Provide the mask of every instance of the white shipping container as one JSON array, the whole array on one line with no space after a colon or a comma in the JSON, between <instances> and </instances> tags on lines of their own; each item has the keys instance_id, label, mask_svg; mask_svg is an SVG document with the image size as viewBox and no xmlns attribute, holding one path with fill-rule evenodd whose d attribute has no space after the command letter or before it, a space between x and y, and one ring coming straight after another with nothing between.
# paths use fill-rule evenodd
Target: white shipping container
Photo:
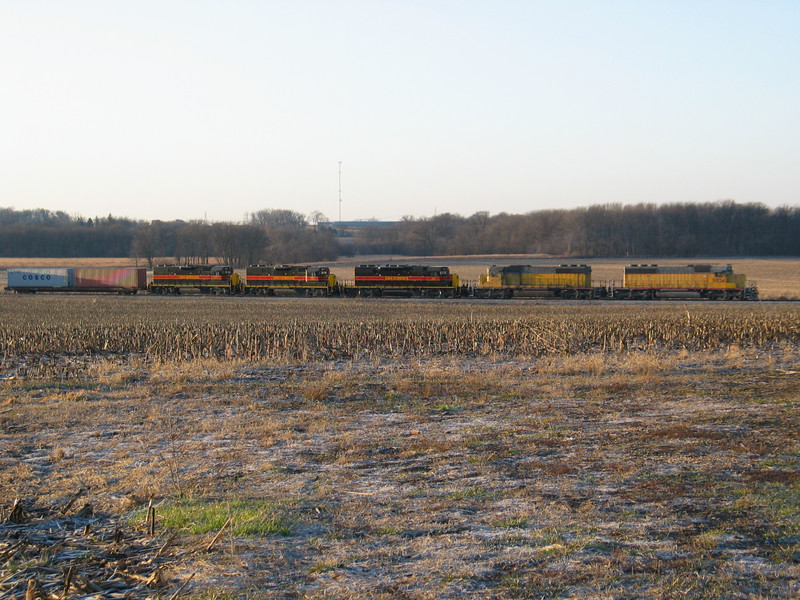
<instances>
[{"instance_id":1,"label":"white shipping container","mask_svg":"<svg viewBox=\"0 0 800 600\"><path fill-rule=\"evenodd\" d=\"M10 268L7 272L8 289L29 289L33 288L44 289L53 288L51 289L75 288L75 268L53 268L43 267L41 268Z\"/></svg>"}]
</instances>

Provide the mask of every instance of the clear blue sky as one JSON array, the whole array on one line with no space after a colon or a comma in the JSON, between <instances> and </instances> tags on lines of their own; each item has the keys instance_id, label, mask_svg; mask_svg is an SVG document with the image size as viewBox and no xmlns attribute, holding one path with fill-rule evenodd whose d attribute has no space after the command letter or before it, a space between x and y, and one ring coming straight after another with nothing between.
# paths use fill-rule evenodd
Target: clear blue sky
<instances>
[{"instance_id":1,"label":"clear blue sky","mask_svg":"<svg viewBox=\"0 0 800 600\"><path fill-rule=\"evenodd\" d=\"M339 164L341 160L342 218L348 220L487 211L517 213L611 202L704 202L725 199L774 205L800 205L800 2L793 0L708 1L588 0L250 0L0 0L0 207L57 209L87 217L110 214L145 219L241 220L245 214L266 208L286 208L338 218Z\"/></svg>"}]
</instances>

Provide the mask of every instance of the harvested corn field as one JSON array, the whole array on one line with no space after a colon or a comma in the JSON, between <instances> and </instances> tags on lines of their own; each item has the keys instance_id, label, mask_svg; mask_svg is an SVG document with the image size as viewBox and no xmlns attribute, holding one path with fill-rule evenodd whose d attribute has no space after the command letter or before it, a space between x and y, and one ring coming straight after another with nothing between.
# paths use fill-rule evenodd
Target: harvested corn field
<instances>
[{"instance_id":1,"label":"harvested corn field","mask_svg":"<svg viewBox=\"0 0 800 600\"><path fill-rule=\"evenodd\" d=\"M729 598L792 597L800 594L800 490L798 309L788 304L623 306L523 303L482 304L425 302L35 297L2 299L0 397L0 596L22 598L30 581L58 597L269 598ZM44 529L61 542L36 544Z\"/></svg>"},{"instance_id":2,"label":"harvested corn field","mask_svg":"<svg viewBox=\"0 0 800 600\"><path fill-rule=\"evenodd\" d=\"M418 301L288 300L245 301L241 299L199 298L192 299L77 297L0 297L0 306L6 317L0 325L0 350L7 359L36 356L136 355L159 361L176 361L206 358L291 361L340 360L450 356L461 357L531 357L589 352L688 350L712 350L733 344L758 347L800 341L800 307L791 304L723 305L664 303L657 305L597 305L527 302L490 304L423 302Z\"/></svg>"}]
</instances>

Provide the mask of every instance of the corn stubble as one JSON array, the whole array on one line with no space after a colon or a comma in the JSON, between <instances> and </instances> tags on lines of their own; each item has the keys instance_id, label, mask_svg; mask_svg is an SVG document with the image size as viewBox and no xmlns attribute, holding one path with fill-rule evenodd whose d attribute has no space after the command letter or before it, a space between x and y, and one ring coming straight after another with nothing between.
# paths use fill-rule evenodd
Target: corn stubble
<instances>
[{"instance_id":1,"label":"corn stubble","mask_svg":"<svg viewBox=\"0 0 800 600\"><path fill-rule=\"evenodd\" d=\"M193 598L734 598L796 597L800 592L800 490L798 309L791 305L656 304L646 305L423 302L36 297L0 299L3 366L0 375L0 490L5 498L61 506L79 488L101 514L133 515L152 499L162 540L177 535L165 553L166 596L193 577L183 592ZM0 595L9 576L35 567L32 554L23 561L0 563ZM212 509L215 525L198 532L197 506ZM265 526L278 518L279 534ZM43 566L60 574L53 560Z\"/></svg>"},{"instance_id":2,"label":"corn stubble","mask_svg":"<svg viewBox=\"0 0 800 600\"><path fill-rule=\"evenodd\" d=\"M800 311L793 305L776 306L708 305L621 305L589 304L560 306L523 303L477 306L444 303L308 301L216 301L204 297L165 302L160 299L52 298L1 298L5 313L10 316L0 324L0 351L4 357L43 356L135 355L162 362L194 360L202 358L283 361L349 360L445 356L462 357L535 357L593 352L664 351L682 349L697 351L714 350L730 346L757 347L800 341Z\"/></svg>"}]
</instances>

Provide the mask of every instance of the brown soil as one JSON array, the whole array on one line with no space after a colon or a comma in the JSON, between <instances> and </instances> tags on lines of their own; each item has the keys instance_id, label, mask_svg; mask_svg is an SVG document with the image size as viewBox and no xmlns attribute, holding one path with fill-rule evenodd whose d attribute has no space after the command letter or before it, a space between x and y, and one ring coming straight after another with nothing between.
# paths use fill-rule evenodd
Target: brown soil
<instances>
[{"instance_id":1,"label":"brown soil","mask_svg":"<svg viewBox=\"0 0 800 600\"><path fill-rule=\"evenodd\" d=\"M169 537L162 516L179 502L269 502L288 526L286 534L233 534L235 523L198 534L182 526L164 554L165 595L191 579L183 592L199 598L723 598L796 597L800 592L800 446L797 442L800 357L793 346L769 350L729 348L707 353L581 355L530 360L460 359L276 364L229 361L199 361L158 365L130 358L89 358L83 376L60 381L0 375L0 489L7 518L13 498L23 498L29 508L61 506L80 488L98 513L114 515L136 531L142 531L142 502L155 502L159 541ZM14 541L0 538L0 595L7 595L13 576L42 558L25 554L8 561L2 551ZM47 568L61 570L52 553Z\"/></svg>"}]
</instances>

